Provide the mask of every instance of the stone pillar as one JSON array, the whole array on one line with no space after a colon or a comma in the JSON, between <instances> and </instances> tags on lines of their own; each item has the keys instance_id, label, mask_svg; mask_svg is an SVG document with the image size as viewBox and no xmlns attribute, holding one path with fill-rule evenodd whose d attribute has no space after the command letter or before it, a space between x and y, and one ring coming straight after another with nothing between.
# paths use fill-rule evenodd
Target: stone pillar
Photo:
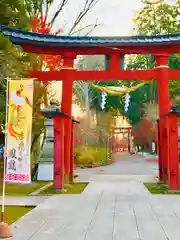
<instances>
[{"instance_id":1,"label":"stone pillar","mask_svg":"<svg viewBox=\"0 0 180 240\"><path fill-rule=\"evenodd\" d=\"M53 152L54 138L54 134L53 129L54 125L53 122L53 118L46 118L45 121L45 126L47 130L47 134L44 147L43 150L42 156L43 160L43 161L48 162L53 162Z\"/></svg>"}]
</instances>

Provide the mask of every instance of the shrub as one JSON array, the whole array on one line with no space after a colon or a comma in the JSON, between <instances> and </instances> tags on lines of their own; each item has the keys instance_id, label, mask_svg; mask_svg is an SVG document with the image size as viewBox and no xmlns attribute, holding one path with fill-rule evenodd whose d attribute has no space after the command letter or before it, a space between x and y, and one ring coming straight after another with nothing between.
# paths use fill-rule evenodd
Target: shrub
<instances>
[{"instance_id":1,"label":"shrub","mask_svg":"<svg viewBox=\"0 0 180 240\"><path fill-rule=\"evenodd\" d=\"M107 149L102 147L98 148L89 146L90 147L84 147L76 148L75 151L75 164L78 166L83 166L81 165L88 166L99 166L104 164L109 158L109 153L107 157Z\"/></svg>"}]
</instances>

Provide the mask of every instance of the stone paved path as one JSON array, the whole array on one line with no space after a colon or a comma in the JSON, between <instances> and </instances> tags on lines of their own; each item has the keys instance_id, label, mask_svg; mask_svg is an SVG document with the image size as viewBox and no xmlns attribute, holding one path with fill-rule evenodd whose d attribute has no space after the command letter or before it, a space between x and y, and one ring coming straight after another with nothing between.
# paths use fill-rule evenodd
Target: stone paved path
<instances>
[{"instance_id":1,"label":"stone paved path","mask_svg":"<svg viewBox=\"0 0 180 240\"><path fill-rule=\"evenodd\" d=\"M180 240L180 196L174 195L162 196L152 195L147 191L142 182L145 181L154 181L157 173L157 167L155 163L145 162L143 158L135 157L133 158L126 155L117 155L123 159L111 166L95 169L80 171L80 176L79 181L89 180L90 184L81 195L59 195L53 196L48 199L13 225L13 240L69 240L162 240Z\"/></svg>"}]
</instances>

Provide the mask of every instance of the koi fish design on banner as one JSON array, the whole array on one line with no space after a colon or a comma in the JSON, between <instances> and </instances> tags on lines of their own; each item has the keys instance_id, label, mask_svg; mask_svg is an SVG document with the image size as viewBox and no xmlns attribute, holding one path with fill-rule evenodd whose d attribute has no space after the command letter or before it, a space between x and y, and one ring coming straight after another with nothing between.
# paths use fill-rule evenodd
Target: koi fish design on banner
<instances>
[{"instance_id":1,"label":"koi fish design on banner","mask_svg":"<svg viewBox=\"0 0 180 240\"><path fill-rule=\"evenodd\" d=\"M30 158L31 140L32 118L33 89L33 79L29 79L27 80L10 80L8 86L8 110L7 133L7 153L6 176L6 182L17 183L31 183L31 169Z\"/></svg>"}]
</instances>

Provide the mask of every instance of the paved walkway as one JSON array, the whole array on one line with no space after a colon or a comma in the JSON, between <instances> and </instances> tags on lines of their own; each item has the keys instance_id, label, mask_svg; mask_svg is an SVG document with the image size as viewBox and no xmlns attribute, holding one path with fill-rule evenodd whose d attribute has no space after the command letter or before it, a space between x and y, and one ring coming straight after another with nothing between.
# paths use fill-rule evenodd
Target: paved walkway
<instances>
[{"instance_id":1,"label":"paved walkway","mask_svg":"<svg viewBox=\"0 0 180 240\"><path fill-rule=\"evenodd\" d=\"M21 219L13 225L13 240L75 240L166 240L180 240L180 196L174 195L162 196L152 195L147 191L142 182L145 181L154 181L157 173L157 165L154 163L145 162L143 158L139 157L130 157L126 155L118 155L118 158L124 159L116 163L111 166L88 170L80 171L80 176L79 181L89 180L90 184L81 195L57 195L51 197Z\"/></svg>"}]
</instances>

